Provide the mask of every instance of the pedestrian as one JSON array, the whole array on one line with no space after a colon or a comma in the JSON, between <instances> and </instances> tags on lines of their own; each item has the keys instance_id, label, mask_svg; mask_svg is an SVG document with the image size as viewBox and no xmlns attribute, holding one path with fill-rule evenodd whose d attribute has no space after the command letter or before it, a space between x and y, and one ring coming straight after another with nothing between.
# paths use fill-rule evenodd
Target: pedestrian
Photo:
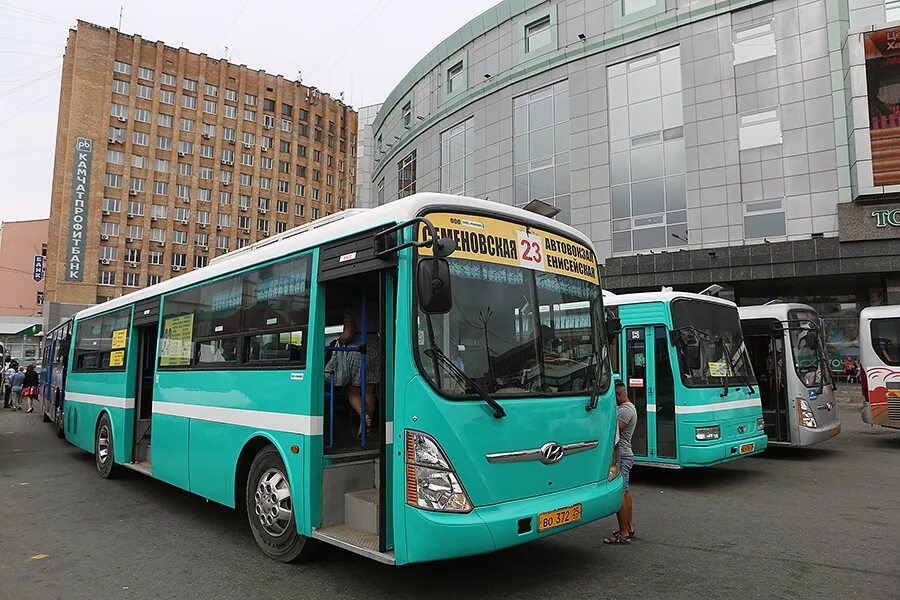
<instances>
[{"instance_id":1,"label":"pedestrian","mask_svg":"<svg viewBox=\"0 0 900 600\"><path fill-rule=\"evenodd\" d=\"M11 388L11 402L13 410L22 410L21 397L22 395L23 385L25 378L24 368L16 371L10 378Z\"/></svg>"},{"instance_id":2,"label":"pedestrian","mask_svg":"<svg viewBox=\"0 0 900 600\"><path fill-rule=\"evenodd\" d=\"M33 363L25 368L25 377L23 383L23 388L22 395L26 397L27 405L26 413L34 413L34 402L38 396L40 383L38 374Z\"/></svg>"},{"instance_id":3,"label":"pedestrian","mask_svg":"<svg viewBox=\"0 0 900 600\"><path fill-rule=\"evenodd\" d=\"M626 387L620 379L615 382L615 390L617 406L617 413L619 468L623 478L624 490L622 505L617 514L618 530L612 533L610 537L604 539L605 544L630 544L635 536L632 518L632 497L630 489L630 471L633 465L634 459L631 443L637 422L637 413L634 404L629 400Z\"/></svg>"},{"instance_id":4,"label":"pedestrian","mask_svg":"<svg viewBox=\"0 0 900 600\"><path fill-rule=\"evenodd\" d=\"M11 394L11 378L18 370L16 361L11 361L3 373L4 395L4 408L10 408L11 404L10 402Z\"/></svg>"}]
</instances>

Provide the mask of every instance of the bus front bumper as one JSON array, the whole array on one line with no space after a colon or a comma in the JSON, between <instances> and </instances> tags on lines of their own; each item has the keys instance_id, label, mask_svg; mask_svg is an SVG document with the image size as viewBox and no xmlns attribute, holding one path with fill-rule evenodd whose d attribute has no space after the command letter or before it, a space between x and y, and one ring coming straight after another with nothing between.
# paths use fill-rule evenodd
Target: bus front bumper
<instances>
[{"instance_id":1,"label":"bus front bumper","mask_svg":"<svg viewBox=\"0 0 900 600\"><path fill-rule=\"evenodd\" d=\"M459 514L425 511L406 505L406 562L422 562L481 554L521 544L568 530L615 513L621 506L623 491L623 481L620 475L612 481L603 481L544 495L475 508L471 513ZM538 514L577 504L582 504L581 520L538 533Z\"/></svg>"},{"instance_id":2,"label":"bus front bumper","mask_svg":"<svg viewBox=\"0 0 900 600\"><path fill-rule=\"evenodd\" d=\"M761 431L758 435L734 440L728 440L712 444L696 445L683 445L679 447L679 462L683 467L711 466L735 459L760 453L767 447L768 440L766 434ZM742 448L746 449L748 444L752 444L752 450L742 452Z\"/></svg>"},{"instance_id":3,"label":"bus front bumper","mask_svg":"<svg viewBox=\"0 0 900 600\"><path fill-rule=\"evenodd\" d=\"M812 428L801 426L799 429L800 446L807 446L816 444L827 440L838 435L841 430L841 424L839 420L835 420L821 424L817 428Z\"/></svg>"}]
</instances>

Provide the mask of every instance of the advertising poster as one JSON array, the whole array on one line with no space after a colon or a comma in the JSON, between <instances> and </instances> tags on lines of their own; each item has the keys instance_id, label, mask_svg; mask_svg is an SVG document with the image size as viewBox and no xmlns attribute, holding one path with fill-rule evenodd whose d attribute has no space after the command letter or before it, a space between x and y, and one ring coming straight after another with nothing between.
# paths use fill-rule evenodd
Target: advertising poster
<instances>
[{"instance_id":1,"label":"advertising poster","mask_svg":"<svg viewBox=\"0 0 900 600\"><path fill-rule=\"evenodd\" d=\"M900 169L897 165L897 159L900 155L900 27L867 33L864 37L869 117L871 132L871 147L874 182L875 186L896 185L900 184Z\"/></svg>"},{"instance_id":2,"label":"advertising poster","mask_svg":"<svg viewBox=\"0 0 900 600\"><path fill-rule=\"evenodd\" d=\"M194 313L164 319L163 330L160 342L160 366L186 366L191 364L191 354Z\"/></svg>"}]
</instances>

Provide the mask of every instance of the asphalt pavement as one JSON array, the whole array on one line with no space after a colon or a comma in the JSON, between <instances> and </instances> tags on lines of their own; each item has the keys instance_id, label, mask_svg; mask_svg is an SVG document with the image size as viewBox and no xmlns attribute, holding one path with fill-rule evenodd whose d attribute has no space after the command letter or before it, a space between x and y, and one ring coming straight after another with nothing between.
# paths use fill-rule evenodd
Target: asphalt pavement
<instances>
[{"instance_id":1,"label":"asphalt pavement","mask_svg":"<svg viewBox=\"0 0 900 600\"><path fill-rule=\"evenodd\" d=\"M844 430L838 437L811 449L771 449L764 454L706 470L670 471L636 467L632 474L637 541L629 546L604 546L601 538L616 527L612 518L524 546L484 556L420 565L390 568L336 548L321 546L309 562L286 566L267 560L257 551L243 515L133 472L118 480L99 479L91 456L58 439L39 414L13 413L0 409L0 599L161 598L306 598L417 599L486 597L509 598L900 598L900 432L862 425L856 407L841 405Z\"/></svg>"}]
</instances>

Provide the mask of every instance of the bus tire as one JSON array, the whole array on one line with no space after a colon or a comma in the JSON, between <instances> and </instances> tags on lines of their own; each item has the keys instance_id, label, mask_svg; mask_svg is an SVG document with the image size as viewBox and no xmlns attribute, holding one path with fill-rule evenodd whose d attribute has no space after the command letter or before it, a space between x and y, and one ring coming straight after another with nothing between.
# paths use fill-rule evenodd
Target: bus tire
<instances>
[{"instance_id":1,"label":"bus tire","mask_svg":"<svg viewBox=\"0 0 900 600\"><path fill-rule=\"evenodd\" d=\"M117 477L119 471L118 466L115 462L114 457L114 451L112 427L107 413L103 413L100 418L96 429L95 438L95 461L98 473L104 479Z\"/></svg>"},{"instance_id":2,"label":"bus tire","mask_svg":"<svg viewBox=\"0 0 900 600\"><path fill-rule=\"evenodd\" d=\"M307 537L298 533L296 523L293 498L285 467L279 454L273 446L267 445L259 451L252 462L246 484L245 504L248 521L257 545L266 556L274 560L285 563L297 561L301 556L308 542Z\"/></svg>"},{"instance_id":3,"label":"bus tire","mask_svg":"<svg viewBox=\"0 0 900 600\"><path fill-rule=\"evenodd\" d=\"M46 409L47 402L45 398L41 403L42 421L43 423L51 422L52 419L49 416Z\"/></svg>"}]
</instances>

